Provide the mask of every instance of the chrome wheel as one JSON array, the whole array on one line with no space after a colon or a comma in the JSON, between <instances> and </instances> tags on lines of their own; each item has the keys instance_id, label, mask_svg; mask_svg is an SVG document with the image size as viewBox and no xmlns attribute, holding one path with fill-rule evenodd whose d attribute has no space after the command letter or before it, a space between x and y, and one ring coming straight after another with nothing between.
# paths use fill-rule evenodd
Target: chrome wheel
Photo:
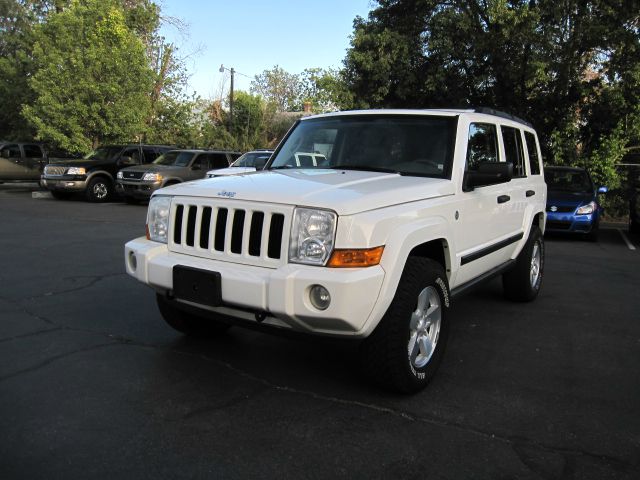
<instances>
[{"instance_id":1,"label":"chrome wheel","mask_svg":"<svg viewBox=\"0 0 640 480\"><path fill-rule=\"evenodd\" d=\"M108 193L108 188L106 184L101 182L97 183L93 186L93 193L96 198L101 200L107 197Z\"/></svg>"},{"instance_id":2,"label":"chrome wheel","mask_svg":"<svg viewBox=\"0 0 640 480\"><path fill-rule=\"evenodd\" d=\"M435 350L439 338L442 316L441 300L435 287L430 286L423 289L418 296L417 305L416 310L411 314L410 327L410 336L408 344L408 353L411 364L414 368L423 368L430 360Z\"/></svg>"},{"instance_id":3,"label":"chrome wheel","mask_svg":"<svg viewBox=\"0 0 640 480\"><path fill-rule=\"evenodd\" d=\"M535 288L537 284L540 277L541 269L541 255L540 246L539 242L534 242L533 249L531 257L530 276L530 283L531 287Z\"/></svg>"}]
</instances>

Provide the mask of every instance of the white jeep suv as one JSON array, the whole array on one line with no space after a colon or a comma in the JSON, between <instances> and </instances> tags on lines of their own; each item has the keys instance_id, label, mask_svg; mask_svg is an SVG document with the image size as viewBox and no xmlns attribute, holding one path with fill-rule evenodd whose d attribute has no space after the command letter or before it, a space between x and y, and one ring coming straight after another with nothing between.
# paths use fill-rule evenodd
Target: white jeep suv
<instances>
[{"instance_id":1,"label":"white jeep suv","mask_svg":"<svg viewBox=\"0 0 640 480\"><path fill-rule=\"evenodd\" d=\"M480 282L501 274L507 298L525 302L537 297L543 275L546 190L538 140L532 126L514 117L494 110L371 110L334 113L302 118L279 145L265 170L259 174L213 178L168 187L155 192L148 207L147 235L125 244L126 272L156 290L159 311L172 327L187 334L211 333L237 323L359 339L364 369L379 384L405 393L423 389L434 374L442 358L449 330L447 312L452 298Z\"/></svg>"}]
</instances>

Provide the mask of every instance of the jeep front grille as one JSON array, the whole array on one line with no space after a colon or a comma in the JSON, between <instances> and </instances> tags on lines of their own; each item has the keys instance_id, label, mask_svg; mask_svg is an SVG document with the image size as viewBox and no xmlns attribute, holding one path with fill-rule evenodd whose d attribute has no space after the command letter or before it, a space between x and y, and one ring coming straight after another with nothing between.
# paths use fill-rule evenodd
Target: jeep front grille
<instances>
[{"instance_id":1,"label":"jeep front grille","mask_svg":"<svg viewBox=\"0 0 640 480\"><path fill-rule=\"evenodd\" d=\"M286 207L275 205L256 204L242 201L209 199L188 199L176 198L172 203L169 247L171 251L202 257L251 265L276 267L287 262L287 241L293 207Z\"/></svg>"},{"instance_id":2,"label":"jeep front grille","mask_svg":"<svg viewBox=\"0 0 640 480\"><path fill-rule=\"evenodd\" d=\"M66 171L67 167L63 166L50 165L46 165L44 171L45 175L57 176L61 176L64 175L65 171Z\"/></svg>"}]
</instances>

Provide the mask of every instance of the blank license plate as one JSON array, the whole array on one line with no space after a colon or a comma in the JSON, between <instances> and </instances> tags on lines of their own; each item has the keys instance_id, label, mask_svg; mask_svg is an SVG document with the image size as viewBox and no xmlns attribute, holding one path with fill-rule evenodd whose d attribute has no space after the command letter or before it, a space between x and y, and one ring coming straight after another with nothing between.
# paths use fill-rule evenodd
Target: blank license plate
<instances>
[{"instance_id":1,"label":"blank license plate","mask_svg":"<svg viewBox=\"0 0 640 480\"><path fill-rule=\"evenodd\" d=\"M183 266L173 266L173 288L174 296L179 299L209 306L220 306L222 302L221 293L221 276L219 272L214 272Z\"/></svg>"}]
</instances>

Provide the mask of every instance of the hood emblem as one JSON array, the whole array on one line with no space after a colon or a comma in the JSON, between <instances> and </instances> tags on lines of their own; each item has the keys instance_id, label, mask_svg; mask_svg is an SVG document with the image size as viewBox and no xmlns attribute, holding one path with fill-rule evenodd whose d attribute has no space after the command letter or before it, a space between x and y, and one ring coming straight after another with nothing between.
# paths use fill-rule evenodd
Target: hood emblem
<instances>
[{"instance_id":1,"label":"hood emblem","mask_svg":"<svg viewBox=\"0 0 640 480\"><path fill-rule=\"evenodd\" d=\"M217 195L220 196L229 198L233 198L236 196L236 192L222 191L220 192L218 192Z\"/></svg>"},{"instance_id":2,"label":"hood emblem","mask_svg":"<svg viewBox=\"0 0 640 480\"><path fill-rule=\"evenodd\" d=\"M558 208L557 206L551 206L550 211L555 212L559 209Z\"/></svg>"}]
</instances>

